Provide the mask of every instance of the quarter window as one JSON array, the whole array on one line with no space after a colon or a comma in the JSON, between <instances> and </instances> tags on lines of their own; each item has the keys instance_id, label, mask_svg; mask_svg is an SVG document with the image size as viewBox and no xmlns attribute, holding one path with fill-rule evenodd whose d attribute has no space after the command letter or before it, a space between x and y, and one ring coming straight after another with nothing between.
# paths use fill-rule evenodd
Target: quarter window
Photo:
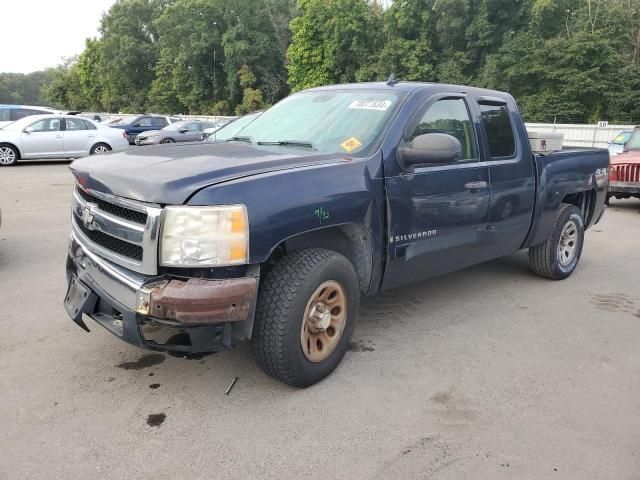
<instances>
[{"instance_id":1,"label":"quarter window","mask_svg":"<svg viewBox=\"0 0 640 480\"><path fill-rule=\"evenodd\" d=\"M488 143L491 158L502 157L511 157L515 155L516 151L515 139L511 122L506 105L480 104L480 108Z\"/></svg>"},{"instance_id":2,"label":"quarter window","mask_svg":"<svg viewBox=\"0 0 640 480\"><path fill-rule=\"evenodd\" d=\"M443 133L453 136L459 140L462 146L462 154L458 161L467 161L477 159L477 152L473 127L471 123L469 113L464 99L457 99L445 99L437 101L429 107L420 120L409 139L411 142L416 136L432 133Z\"/></svg>"}]
</instances>

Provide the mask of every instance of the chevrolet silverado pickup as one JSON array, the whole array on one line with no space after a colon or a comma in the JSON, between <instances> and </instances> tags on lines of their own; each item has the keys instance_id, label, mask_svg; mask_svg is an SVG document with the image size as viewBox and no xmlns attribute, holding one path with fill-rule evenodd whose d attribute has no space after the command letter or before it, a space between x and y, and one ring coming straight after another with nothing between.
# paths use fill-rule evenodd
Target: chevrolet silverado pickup
<instances>
[{"instance_id":1,"label":"chevrolet silverado pickup","mask_svg":"<svg viewBox=\"0 0 640 480\"><path fill-rule=\"evenodd\" d=\"M160 146L77 160L70 167L75 177L67 266L68 290L63 303L70 318L86 331L89 318L128 343L153 350L193 354L231 349L240 341L251 340L257 364L271 377L293 386L306 387L332 373L346 353L357 320L360 295L371 295L527 249L533 273L552 279L565 279L576 269L582 253L585 230L600 221L607 193L609 158L607 150L580 150L534 155L514 99L507 93L460 86L392 81L322 87L296 93L276 104L225 142Z\"/></svg>"}]
</instances>

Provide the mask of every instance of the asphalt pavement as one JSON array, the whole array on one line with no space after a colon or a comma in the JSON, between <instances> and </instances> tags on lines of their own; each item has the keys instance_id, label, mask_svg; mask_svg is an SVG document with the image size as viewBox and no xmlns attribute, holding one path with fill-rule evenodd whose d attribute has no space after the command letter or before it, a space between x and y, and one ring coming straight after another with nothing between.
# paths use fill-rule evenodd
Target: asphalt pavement
<instances>
[{"instance_id":1,"label":"asphalt pavement","mask_svg":"<svg viewBox=\"0 0 640 480\"><path fill-rule=\"evenodd\" d=\"M579 269L568 279L557 283L531 275L524 252L363 301L352 348L339 368L329 378L306 390L292 389L265 376L254 363L249 345L240 345L235 351L188 360L142 350L124 343L94 323L87 334L68 319L61 304L66 287L64 267L68 240L72 178L65 163L33 163L0 169L0 332L0 479L301 479L616 479L640 479L640 200L613 200L602 222L588 233ZM236 376L238 380L228 395L224 392Z\"/></svg>"}]
</instances>

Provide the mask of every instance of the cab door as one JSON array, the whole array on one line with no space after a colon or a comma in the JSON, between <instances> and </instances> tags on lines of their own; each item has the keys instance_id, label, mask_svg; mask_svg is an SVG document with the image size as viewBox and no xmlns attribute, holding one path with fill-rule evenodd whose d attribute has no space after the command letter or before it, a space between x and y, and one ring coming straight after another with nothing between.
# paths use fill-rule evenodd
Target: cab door
<instances>
[{"instance_id":1,"label":"cab door","mask_svg":"<svg viewBox=\"0 0 640 480\"><path fill-rule=\"evenodd\" d=\"M386 177L389 252L385 274L383 288L389 288L431 277L475 263L480 255L487 227L489 208L489 171L482 159L475 123L465 94L455 95L448 94L435 96L428 99L408 126L400 146L409 144L416 136L431 133L444 133L456 137L462 146L461 156L452 163L444 164L422 164Z\"/></svg>"},{"instance_id":2,"label":"cab door","mask_svg":"<svg viewBox=\"0 0 640 480\"><path fill-rule=\"evenodd\" d=\"M57 117L51 117L36 121L24 129L21 133L21 153L23 158L59 158L64 157L63 138L61 127L61 119Z\"/></svg>"},{"instance_id":3,"label":"cab door","mask_svg":"<svg viewBox=\"0 0 640 480\"><path fill-rule=\"evenodd\" d=\"M533 214L535 198L535 177L534 160L528 145L519 140L527 137L527 133L521 121L514 103L505 99L489 97L478 97L478 104L482 126L480 130L485 146L485 157L489 168L491 188L491 196L489 218L489 228L492 233L492 241L487 247L487 254L493 258L516 252L523 244L529 231Z\"/></svg>"}]
</instances>

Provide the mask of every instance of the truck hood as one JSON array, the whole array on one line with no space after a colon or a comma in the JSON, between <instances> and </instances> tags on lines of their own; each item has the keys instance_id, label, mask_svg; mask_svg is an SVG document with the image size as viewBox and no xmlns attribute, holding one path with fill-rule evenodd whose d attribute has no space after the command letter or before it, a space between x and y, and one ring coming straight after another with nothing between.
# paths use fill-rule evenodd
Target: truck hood
<instances>
[{"instance_id":1,"label":"truck hood","mask_svg":"<svg viewBox=\"0 0 640 480\"><path fill-rule=\"evenodd\" d=\"M622 164L640 164L640 150L631 150L633 151L624 152L617 155L611 157L610 161L611 165Z\"/></svg>"},{"instance_id":2,"label":"truck hood","mask_svg":"<svg viewBox=\"0 0 640 480\"><path fill-rule=\"evenodd\" d=\"M70 168L79 183L85 187L101 192L139 201L161 204L182 204L198 190L219 183L252 175L322 163L334 163L343 161L345 156L338 154L321 154L296 148L286 148L273 147L263 148L237 142L215 144L198 142L131 149L127 151L83 158L73 162Z\"/></svg>"}]
</instances>

